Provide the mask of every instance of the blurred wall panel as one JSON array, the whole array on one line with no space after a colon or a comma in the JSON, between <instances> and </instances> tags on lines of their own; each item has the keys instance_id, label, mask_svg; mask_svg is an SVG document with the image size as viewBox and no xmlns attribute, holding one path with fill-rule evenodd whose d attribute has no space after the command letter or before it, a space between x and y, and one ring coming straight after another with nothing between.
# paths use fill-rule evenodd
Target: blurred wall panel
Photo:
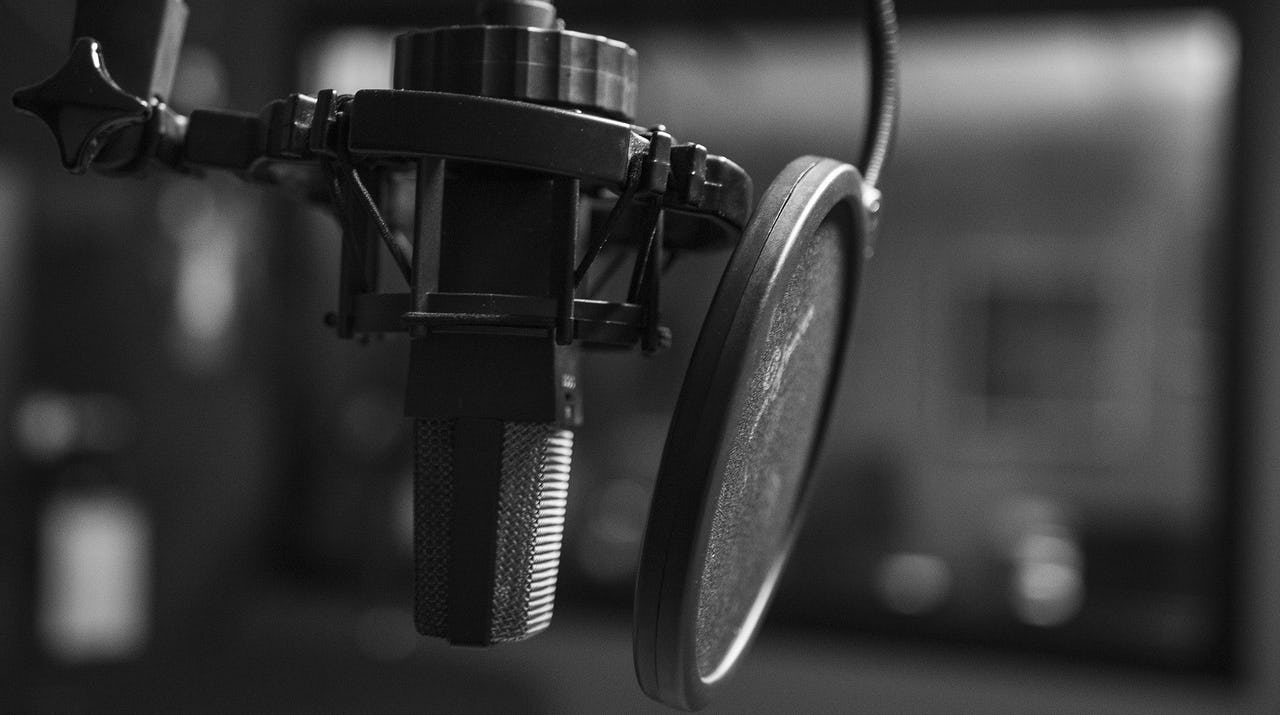
<instances>
[{"instance_id":1,"label":"blurred wall panel","mask_svg":"<svg viewBox=\"0 0 1280 715\"><path fill-rule=\"evenodd\" d=\"M279 460L274 386L277 354L261 194L236 179L157 176L136 180L68 176L57 167L54 143L37 123L7 110L0 118L5 133L0 248L0 324L7 335L0 353L0 404L5 418L0 488L5 498L3 578L4 652L15 660L0 694L0 710L17 697L16 711L80 711L109 706L111 690L95 680L103 675L149 671L156 662L184 662L194 667L227 648L228 624L244 607L245 584L259 573L264 497ZM41 80L63 62L72 3L4 7L4 84L9 90ZM217 56L199 52L204 29L190 33L196 55L184 57L181 87L173 102L181 108L228 104L231 80ZM233 19L225 24L218 44L255 30ZM216 13L202 17L201 28L219 24ZM271 61L263 51L255 83Z\"/></svg>"},{"instance_id":2,"label":"blurred wall panel","mask_svg":"<svg viewBox=\"0 0 1280 715\"><path fill-rule=\"evenodd\" d=\"M14 337L20 332L25 305L23 271L28 216L27 189L22 166L14 157L0 154L0 333L12 338L0 342L0 414L7 415L13 408L18 385L14 377L21 359L23 343ZM32 534L26 491L10 471L0 475L0 667L11 673L18 673L29 639L30 602L29 551ZM14 461L11 431L3 428L0 432L0 465L11 465Z\"/></svg>"},{"instance_id":3,"label":"blurred wall panel","mask_svg":"<svg viewBox=\"0 0 1280 715\"><path fill-rule=\"evenodd\" d=\"M896 453L895 549L932 558L947 572L947 594L921 615L969 637L1028 642L1172 664L1207 666L1222 657L1222 624L1217 620L1224 526L1216 517L1230 477L1222 472L1223 362L1226 149L1238 57L1234 33L1218 15L1157 15L939 24L907 32L902 150L885 190L898 198L870 275L846 407L832 439L828 483L857 484L863 444ZM889 611L899 610L885 591L911 587L873 563L865 575Z\"/></svg>"}]
</instances>

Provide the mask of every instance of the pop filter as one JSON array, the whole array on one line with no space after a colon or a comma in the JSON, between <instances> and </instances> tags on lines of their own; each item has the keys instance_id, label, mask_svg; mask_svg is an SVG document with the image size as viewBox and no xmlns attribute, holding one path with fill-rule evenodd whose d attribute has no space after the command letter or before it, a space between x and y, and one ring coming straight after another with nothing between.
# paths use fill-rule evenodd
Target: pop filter
<instances>
[{"instance_id":1,"label":"pop filter","mask_svg":"<svg viewBox=\"0 0 1280 715\"><path fill-rule=\"evenodd\" d=\"M829 158L803 157L792 162L769 187L728 264L699 337L672 420L657 480L637 576L634 629L635 666L642 689L651 697L684 710L701 708L733 669L757 632L802 519L809 478L825 427L851 325L859 271L869 247L868 215L862 204L863 181L855 167Z\"/></svg>"}]
</instances>

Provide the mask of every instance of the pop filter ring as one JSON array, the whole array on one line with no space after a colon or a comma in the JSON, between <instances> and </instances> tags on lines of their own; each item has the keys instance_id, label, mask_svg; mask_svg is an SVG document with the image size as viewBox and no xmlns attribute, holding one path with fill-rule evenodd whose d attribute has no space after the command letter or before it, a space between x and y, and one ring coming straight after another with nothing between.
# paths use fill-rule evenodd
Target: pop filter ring
<instances>
[{"instance_id":1,"label":"pop filter ring","mask_svg":"<svg viewBox=\"0 0 1280 715\"><path fill-rule=\"evenodd\" d=\"M648 696L675 707L694 709L704 706L753 640L801 521L809 479L829 414L851 325L860 269L869 248L870 224L863 202L863 181L855 167L832 159L805 157L793 161L771 184L727 266L694 351L672 422L657 480L637 576L634 629L634 654L638 680ZM724 479L723 460L731 445L756 364L766 350L770 316L806 246L828 219L840 221L842 208L847 209L844 281L831 365L817 417L817 430L795 488L801 491L778 549L731 647L709 675L701 674L697 656L699 598L711 529Z\"/></svg>"}]
</instances>

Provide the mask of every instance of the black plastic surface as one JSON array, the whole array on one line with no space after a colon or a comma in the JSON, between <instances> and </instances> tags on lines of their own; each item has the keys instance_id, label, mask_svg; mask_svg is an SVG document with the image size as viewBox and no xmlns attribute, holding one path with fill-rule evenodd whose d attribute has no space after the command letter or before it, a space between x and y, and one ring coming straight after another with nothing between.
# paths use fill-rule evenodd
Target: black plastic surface
<instances>
[{"instance_id":1,"label":"black plastic surface","mask_svg":"<svg viewBox=\"0 0 1280 715\"><path fill-rule=\"evenodd\" d=\"M648 142L633 132L630 125L594 116L520 102L443 93L390 90L364 90L357 93L351 107L348 147L352 153L373 156L430 156L517 167L564 176L571 176L619 188L625 182L631 157L643 149Z\"/></svg>"},{"instance_id":2,"label":"black plastic surface","mask_svg":"<svg viewBox=\"0 0 1280 715\"><path fill-rule=\"evenodd\" d=\"M805 157L792 162L771 185L727 267L698 341L670 428L654 494L637 579L634 633L637 678L648 695L676 708L700 709L736 666L758 628L802 517L808 478L821 441L850 327L858 276L868 243L868 221L861 202L862 179L854 167L831 159Z\"/></svg>"},{"instance_id":3,"label":"black plastic surface","mask_svg":"<svg viewBox=\"0 0 1280 715\"><path fill-rule=\"evenodd\" d=\"M21 89L13 95L14 106L43 120L56 140L62 157L63 166L74 173L82 173L112 136L126 127L142 125L152 114L147 102L121 88L107 71L101 46L95 39L84 37L76 42L66 63L56 74L38 85Z\"/></svg>"}]
</instances>

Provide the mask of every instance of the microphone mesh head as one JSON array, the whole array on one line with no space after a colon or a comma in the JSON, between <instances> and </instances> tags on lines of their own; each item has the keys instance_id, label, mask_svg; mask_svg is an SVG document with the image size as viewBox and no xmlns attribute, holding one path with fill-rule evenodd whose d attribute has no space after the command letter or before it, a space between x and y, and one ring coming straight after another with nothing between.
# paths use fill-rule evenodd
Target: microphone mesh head
<instances>
[{"instance_id":1,"label":"microphone mesh head","mask_svg":"<svg viewBox=\"0 0 1280 715\"><path fill-rule=\"evenodd\" d=\"M569 475L573 444L573 433L548 424L507 422L504 426L493 605L493 641L498 642L520 640L548 627L551 621L566 513Z\"/></svg>"},{"instance_id":2,"label":"microphone mesh head","mask_svg":"<svg viewBox=\"0 0 1280 715\"><path fill-rule=\"evenodd\" d=\"M422 635L447 636L448 573L453 515L453 446L454 420L432 420L420 419L415 421L414 549L415 561L415 625Z\"/></svg>"},{"instance_id":3,"label":"microphone mesh head","mask_svg":"<svg viewBox=\"0 0 1280 715\"><path fill-rule=\"evenodd\" d=\"M565 518L574 433L549 423L472 420L493 428L496 473L461 474L456 465L464 459L455 452L459 419L430 420L416 420L415 459L415 554L416 626L421 633L479 646L525 639L550 626ZM460 488L460 479L497 480L487 486L497 503L474 514L460 512ZM463 542L473 545L487 538L492 545L486 554L469 551L461 559L456 551ZM460 600L469 606L464 614L456 607ZM464 631L479 636L458 637Z\"/></svg>"}]
</instances>

